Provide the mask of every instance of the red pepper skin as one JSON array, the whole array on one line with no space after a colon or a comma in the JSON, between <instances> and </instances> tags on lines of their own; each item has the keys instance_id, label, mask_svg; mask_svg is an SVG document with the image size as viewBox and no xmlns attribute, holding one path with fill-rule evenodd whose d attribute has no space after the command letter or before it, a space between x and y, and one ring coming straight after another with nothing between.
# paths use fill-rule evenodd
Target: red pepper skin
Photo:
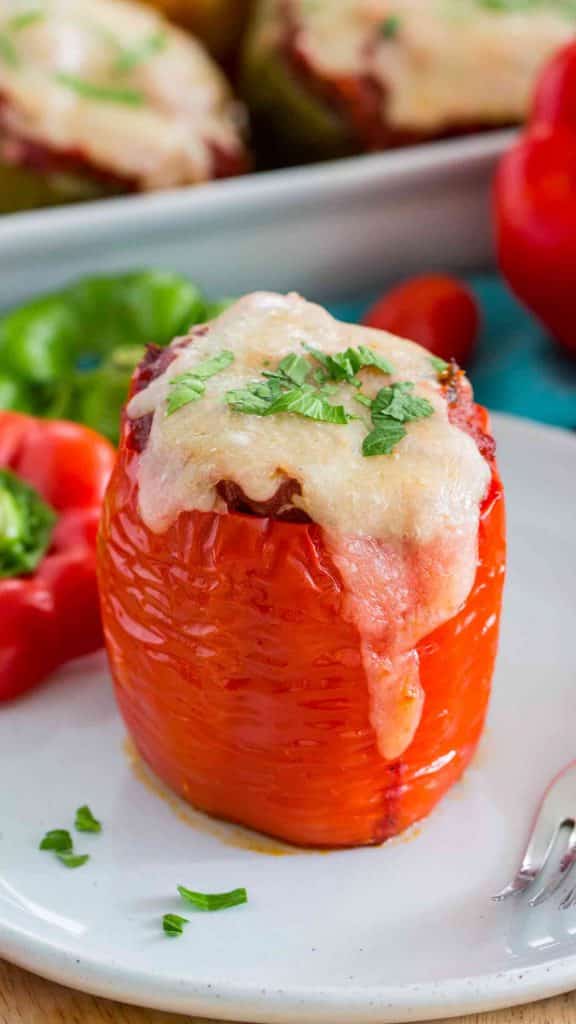
<instances>
[{"instance_id":1,"label":"red pepper skin","mask_svg":"<svg viewBox=\"0 0 576 1024\"><path fill-rule=\"evenodd\" d=\"M365 325L411 339L446 361L453 359L462 367L469 361L476 343L480 320L478 307L473 294L464 283L448 275L440 274L430 274L408 279L384 295L368 312L362 320Z\"/></svg>"},{"instance_id":2,"label":"red pepper skin","mask_svg":"<svg viewBox=\"0 0 576 1024\"><path fill-rule=\"evenodd\" d=\"M426 693L423 718L411 746L398 761L385 761L378 752L357 629L342 616L344 587L318 527L232 513L183 512L163 535L153 534L140 519L137 498L138 454L129 446L126 434L105 502L99 549L99 569L105 634L120 708L141 755L175 791L201 809L303 846L334 847L380 843L426 815L461 774L472 755L484 723L496 651L505 553L503 492L494 463L491 490L483 505L479 536L479 565L475 585L460 613L418 644L422 684ZM488 419L477 409L474 424L482 438Z\"/></svg>"},{"instance_id":3,"label":"red pepper skin","mask_svg":"<svg viewBox=\"0 0 576 1024\"><path fill-rule=\"evenodd\" d=\"M530 113L529 123L532 128L539 123L549 127L564 126L576 131L576 42L572 42L558 51L543 70L537 83Z\"/></svg>"},{"instance_id":4,"label":"red pepper skin","mask_svg":"<svg viewBox=\"0 0 576 1024\"><path fill-rule=\"evenodd\" d=\"M103 644L96 577L95 546L102 499L115 461L115 450L103 437L80 425L61 421L40 420L18 413L0 412L0 466L8 468L31 484L58 513L59 518L54 531L51 547L35 573L28 577L0 580L0 701L12 699L34 686L63 662L98 649Z\"/></svg>"},{"instance_id":5,"label":"red pepper skin","mask_svg":"<svg viewBox=\"0 0 576 1024\"><path fill-rule=\"evenodd\" d=\"M569 353L576 353L576 131L562 127L547 128L540 126L528 133L503 158L497 175L495 198L498 258L501 270L515 294L537 317L543 325Z\"/></svg>"},{"instance_id":6,"label":"red pepper skin","mask_svg":"<svg viewBox=\"0 0 576 1024\"><path fill-rule=\"evenodd\" d=\"M496 177L494 201L498 258L501 270L515 294L536 316L544 326L570 354L576 353L576 45L571 44L559 53L544 70L536 89L531 119L525 132L503 157Z\"/></svg>"}]
</instances>

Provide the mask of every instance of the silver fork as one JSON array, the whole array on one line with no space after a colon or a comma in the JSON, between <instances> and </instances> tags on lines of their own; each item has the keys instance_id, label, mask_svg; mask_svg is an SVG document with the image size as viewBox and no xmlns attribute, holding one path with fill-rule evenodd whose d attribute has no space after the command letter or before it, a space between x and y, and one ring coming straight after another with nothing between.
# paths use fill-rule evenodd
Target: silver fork
<instances>
[{"instance_id":1,"label":"silver fork","mask_svg":"<svg viewBox=\"0 0 576 1024\"><path fill-rule=\"evenodd\" d=\"M556 893L568 877L570 870L576 861L576 760L559 773L553 780L546 791L538 811L521 865L512 882L491 899L496 902L524 893L541 879L560 830L564 829L568 832L565 851L553 876L546 884L541 886L529 900L529 906L536 907ZM576 898L576 893L574 889L562 900L561 907L570 907Z\"/></svg>"}]
</instances>

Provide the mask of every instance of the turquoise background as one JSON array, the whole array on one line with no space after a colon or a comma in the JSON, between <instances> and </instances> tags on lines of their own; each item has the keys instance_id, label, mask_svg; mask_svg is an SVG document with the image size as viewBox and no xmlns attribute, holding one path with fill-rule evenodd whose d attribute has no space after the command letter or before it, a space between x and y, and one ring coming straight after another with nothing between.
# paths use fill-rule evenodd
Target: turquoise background
<instances>
[{"instance_id":1,"label":"turquoise background","mask_svg":"<svg viewBox=\"0 0 576 1024\"><path fill-rule=\"evenodd\" d=\"M492 275L478 275L468 279L480 302L483 318L483 329L476 355L467 369L473 384L477 401L491 409L505 412L576 430L576 360L565 356L533 319L517 302L499 279ZM343 320L358 321L375 296L352 303L332 305L331 310Z\"/></svg>"}]
</instances>

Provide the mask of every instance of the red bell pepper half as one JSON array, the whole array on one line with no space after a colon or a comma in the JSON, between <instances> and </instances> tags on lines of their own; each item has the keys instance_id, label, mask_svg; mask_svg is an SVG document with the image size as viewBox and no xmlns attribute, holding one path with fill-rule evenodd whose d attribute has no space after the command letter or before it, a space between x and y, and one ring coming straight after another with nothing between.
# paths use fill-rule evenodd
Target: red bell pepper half
<instances>
[{"instance_id":1,"label":"red bell pepper half","mask_svg":"<svg viewBox=\"0 0 576 1024\"><path fill-rule=\"evenodd\" d=\"M0 701L8 700L31 688L62 663L100 648L102 637L95 567L95 546L102 499L115 461L115 451L104 438L83 426L62 421L47 421L12 412L0 412Z\"/></svg>"},{"instance_id":2,"label":"red bell pepper half","mask_svg":"<svg viewBox=\"0 0 576 1024\"><path fill-rule=\"evenodd\" d=\"M567 351L576 354L576 42L560 51L545 69L538 84L527 129L501 160L495 187L495 210L498 256L501 269L514 292Z\"/></svg>"}]
</instances>

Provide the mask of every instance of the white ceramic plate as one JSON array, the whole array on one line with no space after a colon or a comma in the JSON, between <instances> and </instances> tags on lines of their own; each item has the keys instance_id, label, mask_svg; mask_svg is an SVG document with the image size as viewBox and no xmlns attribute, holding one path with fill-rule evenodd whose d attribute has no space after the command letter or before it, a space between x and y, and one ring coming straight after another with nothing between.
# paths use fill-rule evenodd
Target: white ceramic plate
<instances>
[{"instance_id":1,"label":"white ceramic plate","mask_svg":"<svg viewBox=\"0 0 576 1024\"><path fill-rule=\"evenodd\" d=\"M74 667L28 698L0 709L0 954L55 980L98 994L165 1009L239 1020L294 1022L413 1021L499 1007L551 995L576 986L576 911L558 911L558 900L529 913L524 903L496 905L488 897L506 882L516 865L532 815L548 779L576 754L576 649L573 642L576 601L576 440L568 434L513 419L497 417L501 462L508 490L511 558L503 640L489 725L474 766L437 812L411 836L376 849L272 856L241 831L177 809L142 781L129 758L102 659ZM196 914L181 939L166 939L159 926L163 912L184 912L174 891L177 883L211 892L246 884L249 905L214 914ZM86 801L105 824L101 836L78 836L77 849L93 854L87 866L71 872L36 847L46 829L71 826L75 808Z\"/></svg>"},{"instance_id":2,"label":"white ceramic plate","mask_svg":"<svg viewBox=\"0 0 576 1024\"><path fill-rule=\"evenodd\" d=\"M263 173L172 192L122 198L0 218L0 309L83 274L154 265L188 273L214 296L260 289L284 290L287 285L321 301L344 299L382 287L389 279L428 267L475 270L491 261L489 188L495 163L511 137L509 132L495 132L311 166Z\"/></svg>"}]
</instances>

